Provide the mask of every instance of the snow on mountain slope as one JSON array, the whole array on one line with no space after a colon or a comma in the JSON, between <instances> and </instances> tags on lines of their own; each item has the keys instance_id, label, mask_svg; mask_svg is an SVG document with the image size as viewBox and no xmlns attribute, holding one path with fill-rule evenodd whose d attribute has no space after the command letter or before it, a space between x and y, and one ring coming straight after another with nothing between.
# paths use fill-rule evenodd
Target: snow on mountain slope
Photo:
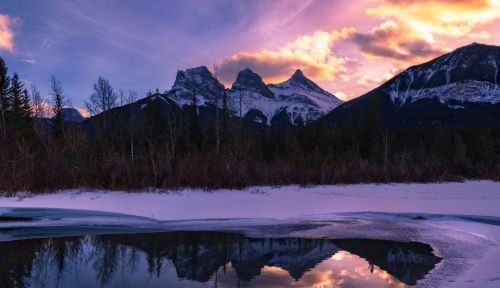
<instances>
[{"instance_id":1,"label":"snow on mountain slope","mask_svg":"<svg viewBox=\"0 0 500 288\"><path fill-rule=\"evenodd\" d=\"M343 102L330 93L325 91L313 82L305 77L301 71L298 69L290 79L282 83L265 85L257 74L248 69L239 72L237 79L228 93L232 102L232 110L239 114L241 97L241 114L244 115L253 109L262 112L267 119L267 123L270 124L274 117L285 110L291 123L296 124L299 118L306 122L317 119ZM248 81L247 77L255 80L259 79L261 82L253 81ZM252 83L252 85L245 85L245 83ZM255 89L255 87L261 87L261 89Z\"/></svg>"},{"instance_id":2,"label":"snow on mountain slope","mask_svg":"<svg viewBox=\"0 0 500 288\"><path fill-rule=\"evenodd\" d=\"M393 102L405 103L407 100L412 102L426 98L434 98L439 99L440 102L446 104L451 108L460 108L464 106L448 103L454 101L462 103L468 102L475 103L484 103L486 102L494 104L500 102L500 90L495 87L496 85L490 82L470 80L460 82L452 83L436 87L416 89L409 89L402 93L401 93L396 89L390 89L390 96Z\"/></svg>"},{"instance_id":3,"label":"snow on mountain slope","mask_svg":"<svg viewBox=\"0 0 500 288\"><path fill-rule=\"evenodd\" d=\"M408 101L412 102L425 98L436 98L441 102L453 108L460 107L456 102L465 103L489 103L494 104L500 102L500 88L498 84L500 80L498 71L500 66L500 47L474 43L460 48L426 63L411 67L400 74L385 88L393 102L402 105Z\"/></svg>"},{"instance_id":4,"label":"snow on mountain slope","mask_svg":"<svg viewBox=\"0 0 500 288\"><path fill-rule=\"evenodd\" d=\"M278 84L272 84L268 85L271 91L273 91L280 101L286 102L288 107L287 111L293 116L297 114L301 116L304 120L316 120L322 115L332 110L343 102L332 94L324 90L305 76L301 70L296 70L296 71L289 80Z\"/></svg>"},{"instance_id":5,"label":"snow on mountain slope","mask_svg":"<svg viewBox=\"0 0 500 288\"><path fill-rule=\"evenodd\" d=\"M285 111L290 123L297 124L300 117L305 122L317 119L342 103L338 98L321 88L313 82L305 77L301 71L297 70L291 78L283 83L266 85L260 76L249 69L245 69L239 72L236 80L230 89L226 90L230 112L234 115L245 117L251 110L260 113L268 124L280 113ZM198 106L210 104L221 107L225 87L215 78L207 68L202 66L177 72L177 76L174 84L167 97L173 100L180 106L192 104L194 90ZM253 120L262 121L257 119Z\"/></svg>"},{"instance_id":6,"label":"snow on mountain slope","mask_svg":"<svg viewBox=\"0 0 500 288\"><path fill-rule=\"evenodd\" d=\"M196 100L198 105L205 105L208 103L215 103L217 98L221 96L224 92L224 87L212 74L206 67L202 66L177 72L176 79L171 90L175 93L171 93L167 96L175 101L180 106L186 105L191 105L193 101L193 90L196 94Z\"/></svg>"}]
</instances>

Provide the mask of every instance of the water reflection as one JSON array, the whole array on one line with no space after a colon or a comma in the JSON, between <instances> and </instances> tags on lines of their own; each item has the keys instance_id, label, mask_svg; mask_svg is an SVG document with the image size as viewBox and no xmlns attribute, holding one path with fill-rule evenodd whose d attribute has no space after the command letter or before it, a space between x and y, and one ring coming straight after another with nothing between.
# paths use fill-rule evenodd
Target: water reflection
<instances>
[{"instance_id":1,"label":"water reflection","mask_svg":"<svg viewBox=\"0 0 500 288\"><path fill-rule=\"evenodd\" d=\"M0 243L0 283L2 287L93 287L97 286L112 287L232 287L236 286L255 287L338 287L356 286L401 287L414 284L428 273L441 259L433 255L430 245L415 242L405 243L377 240L348 239L338 240L286 238L278 239L263 239L251 238L236 234L208 232L170 232L144 234L88 236L24 240Z\"/></svg>"}]
</instances>

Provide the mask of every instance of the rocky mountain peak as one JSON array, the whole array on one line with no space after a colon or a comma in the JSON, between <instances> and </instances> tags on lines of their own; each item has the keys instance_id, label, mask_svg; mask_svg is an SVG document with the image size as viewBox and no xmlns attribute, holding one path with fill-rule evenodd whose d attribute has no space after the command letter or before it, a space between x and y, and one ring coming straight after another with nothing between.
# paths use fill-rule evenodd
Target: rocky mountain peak
<instances>
[{"instance_id":1,"label":"rocky mountain peak","mask_svg":"<svg viewBox=\"0 0 500 288\"><path fill-rule=\"evenodd\" d=\"M232 84L232 90L238 91L239 90L243 90L252 91L260 94L267 98L274 99L274 93L268 88L259 75L248 68L243 70L238 73L236 81Z\"/></svg>"},{"instance_id":2,"label":"rocky mountain peak","mask_svg":"<svg viewBox=\"0 0 500 288\"><path fill-rule=\"evenodd\" d=\"M307 79L304 74L300 69L297 69L291 77L290 79L292 80L299 81L304 81L302 80Z\"/></svg>"},{"instance_id":3,"label":"rocky mountain peak","mask_svg":"<svg viewBox=\"0 0 500 288\"><path fill-rule=\"evenodd\" d=\"M305 76L303 72L299 69L297 69L291 77L290 79L282 83L283 84L287 84L293 86L298 86L303 88L304 89L317 92L319 93L323 93L327 94L328 92L325 91L321 88L315 83Z\"/></svg>"}]
</instances>

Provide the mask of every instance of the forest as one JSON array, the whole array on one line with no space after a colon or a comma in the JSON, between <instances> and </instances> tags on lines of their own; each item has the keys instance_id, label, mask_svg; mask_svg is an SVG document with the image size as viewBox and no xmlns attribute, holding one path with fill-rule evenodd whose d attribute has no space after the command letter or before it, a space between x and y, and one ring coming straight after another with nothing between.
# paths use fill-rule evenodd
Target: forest
<instances>
[{"instance_id":1,"label":"forest","mask_svg":"<svg viewBox=\"0 0 500 288\"><path fill-rule=\"evenodd\" d=\"M365 112L362 122L349 119L335 125L322 120L285 126L246 123L228 111L226 94L221 95L221 104L213 109L212 117L200 117L194 89L192 104L179 107L172 102L159 104L155 97L160 94L151 92L145 95L148 104L144 110L137 107L138 93L113 88L110 82L100 76L93 85L94 93L89 96L85 106L93 116L81 123L65 121L63 111L70 101L71 94L56 77L49 75L51 94L44 98L35 85L26 85L16 73L10 74L4 60L0 58L0 193L11 193L17 191L40 193L73 188L125 190L175 189L189 187L211 190L221 188L241 188L257 185L304 185L356 183L460 181L466 179L489 179L500 180L500 132L498 128L476 128L438 125L417 127L387 128L375 103Z\"/></svg>"}]
</instances>

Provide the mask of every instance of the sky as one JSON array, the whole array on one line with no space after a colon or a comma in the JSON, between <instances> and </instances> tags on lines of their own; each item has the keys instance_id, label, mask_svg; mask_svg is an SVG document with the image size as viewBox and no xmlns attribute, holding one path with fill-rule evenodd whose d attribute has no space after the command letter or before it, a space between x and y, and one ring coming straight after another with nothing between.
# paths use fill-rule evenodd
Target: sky
<instances>
[{"instance_id":1,"label":"sky","mask_svg":"<svg viewBox=\"0 0 500 288\"><path fill-rule=\"evenodd\" d=\"M92 93L92 85L99 76L108 79L115 89L133 90L143 97L148 90L167 90L172 86L177 71L203 65L212 69L216 64L219 79L229 88L240 70L250 68L262 76L266 83L277 83L288 79L299 68L311 79L343 100L353 99L374 88L411 65L422 63L461 46L476 42L500 46L500 0L295 0L207 0L203 1L189 0L170 1L94 0L81 1L61 0L0 0L0 56L6 61L10 73L17 72L27 86L35 84L46 98L50 98L49 81L52 74L62 82L66 96L71 99L73 106L83 108L85 101Z\"/></svg>"}]
</instances>

